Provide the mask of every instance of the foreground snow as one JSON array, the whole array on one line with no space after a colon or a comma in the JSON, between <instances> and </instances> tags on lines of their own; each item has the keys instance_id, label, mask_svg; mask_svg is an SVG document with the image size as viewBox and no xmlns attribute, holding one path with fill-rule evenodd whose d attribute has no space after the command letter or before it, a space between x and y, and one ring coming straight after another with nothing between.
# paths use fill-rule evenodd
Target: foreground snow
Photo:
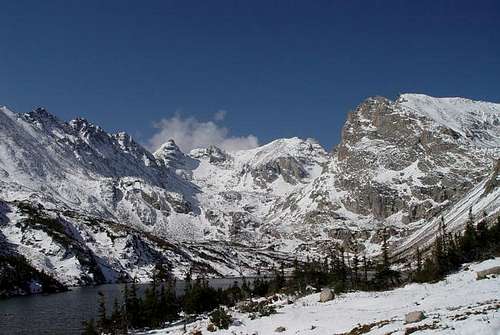
<instances>
[{"instance_id":1,"label":"foreground snow","mask_svg":"<svg viewBox=\"0 0 500 335\"><path fill-rule=\"evenodd\" d=\"M251 320L244 314L233 312L234 324L227 330L219 331L213 334L274 334L277 327L283 326L287 329L279 334L339 334L347 332L361 325L368 325L365 332L360 332L355 334L405 334L408 328L421 327L417 334L500 334L500 278L477 280L475 272L500 265L500 257L477 264L472 265L460 272L449 276L443 281L433 284L412 284L396 290L383 292L359 292L344 294L327 303L319 303L319 294L313 294L300 299L292 304L279 303L278 315ZM427 318L417 323L405 324L404 319L406 313L419 310L424 312ZM188 326L188 334L198 329L204 334L212 334L206 330L209 322L206 318ZM184 334L181 326L152 332L148 334Z\"/></svg>"}]
</instances>

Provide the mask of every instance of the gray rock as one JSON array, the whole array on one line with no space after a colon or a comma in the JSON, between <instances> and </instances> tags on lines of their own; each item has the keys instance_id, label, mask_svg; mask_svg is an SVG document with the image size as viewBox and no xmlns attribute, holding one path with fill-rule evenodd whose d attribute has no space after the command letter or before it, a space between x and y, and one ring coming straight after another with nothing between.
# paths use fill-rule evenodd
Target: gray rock
<instances>
[{"instance_id":1,"label":"gray rock","mask_svg":"<svg viewBox=\"0 0 500 335\"><path fill-rule=\"evenodd\" d=\"M279 158L257 167L252 170L251 174L257 184L264 188L270 183L274 181L281 175L286 182L292 184L297 184L302 179L308 176L308 174L301 163L295 157L279 157Z\"/></svg>"},{"instance_id":2,"label":"gray rock","mask_svg":"<svg viewBox=\"0 0 500 335\"><path fill-rule=\"evenodd\" d=\"M233 191L224 191L226 192L221 192L219 193L221 197L222 197L227 201L234 201L232 202L240 201L242 198L241 194L239 192Z\"/></svg>"},{"instance_id":3,"label":"gray rock","mask_svg":"<svg viewBox=\"0 0 500 335\"><path fill-rule=\"evenodd\" d=\"M478 280L487 278L488 275L500 275L500 266L496 266L485 270L479 271L476 273L477 277Z\"/></svg>"},{"instance_id":4,"label":"gray rock","mask_svg":"<svg viewBox=\"0 0 500 335\"><path fill-rule=\"evenodd\" d=\"M421 311L412 311L414 312L407 313L405 316L405 322L408 323L413 323L421 321L424 319L425 319L425 314Z\"/></svg>"},{"instance_id":5,"label":"gray rock","mask_svg":"<svg viewBox=\"0 0 500 335\"><path fill-rule=\"evenodd\" d=\"M180 213L186 214L191 212L192 210L192 206L190 202L186 200L182 194L175 193L171 192L170 192L166 195L166 199L170 204L173 208L175 212Z\"/></svg>"},{"instance_id":6,"label":"gray rock","mask_svg":"<svg viewBox=\"0 0 500 335\"><path fill-rule=\"evenodd\" d=\"M282 326L278 327L275 329L275 332L282 332L286 331L286 328Z\"/></svg>"},{"instance_id":7,"label":"gray rock","mask_svg":"<svg viewBox=\"0 0 500 335\"><path fill-rule=\"evenodd\" d=\"M325 302L330 301L334 299L334 294L332 290L328 288L326 288L322 290L320 294L320 302Z\"/></svg>"}]
</instances>

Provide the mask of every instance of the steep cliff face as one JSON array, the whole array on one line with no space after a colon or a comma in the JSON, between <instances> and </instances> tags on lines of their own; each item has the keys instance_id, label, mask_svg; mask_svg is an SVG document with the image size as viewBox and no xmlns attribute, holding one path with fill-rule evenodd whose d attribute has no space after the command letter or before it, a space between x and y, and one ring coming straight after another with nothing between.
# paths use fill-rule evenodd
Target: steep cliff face
<instances>
[{"instance_id":1,"label":"steep cliff face","mask_svg":"<svg viewBox=\"0 0 500 335\"><path fill-rule=\"evenodd\" d=\"M342 202L350 210L363 214L372 214L375 218L384 219L403 210L403 222L410 222L434 216L451 202L455 201L487 174L494 160L498 155L499 113L498 104L482 104L458 98L452 99L440 99L419 95L402 95L395 103L384 98L368 99L350 114L342 133L342 140L337 149L336 161L340 170L336 183L339 188L349 190L351 196Z\"/></svg>"},{"instance_id":2,"label":"steep cliff face","mask_svg":"<svg viewBox=\"0 0 500 335\"><path fill-rule=\"evenodd\" d=\"M125 133L110 134L82 118L65 123L41 108L27 114L17 114L2 107L0 111L0 198L3 202L0 215L0 228L3 243L27 259L37 268L49 272L61 282L75 284L121 280L137 275L144 279L157 260L168 263L179 275L193 265L216 274L232 274L270 265L294 253L320 255L336 244L371 255L380 251L380 230L384 228L391 233L391 244L403 251L432 237L429 226L437 215L446 214L461 203L473 204L476 211L487 210L488 215L496 215L498 204L498 177L491 172L500 154L500 105L457 98L436 98L415 94L404 94L394 101L381 97L369 98L348 115L339 145L329 154L315 140L298 138L280 139L254 149L228 153L214 146L183 153L173 141L168 141L155 152L150 153ZM472 192L481 189L483 196Z\"/></svg>"}]
</instances>

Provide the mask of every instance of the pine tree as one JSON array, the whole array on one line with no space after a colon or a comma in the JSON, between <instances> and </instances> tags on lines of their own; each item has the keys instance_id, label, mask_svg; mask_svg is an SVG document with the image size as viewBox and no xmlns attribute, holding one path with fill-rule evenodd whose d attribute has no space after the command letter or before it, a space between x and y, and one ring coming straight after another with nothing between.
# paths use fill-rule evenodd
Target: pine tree
<instances>
[{"instance_id":1,"label":"pine tree","mask_svg":"<svg viewBox=\"0 0 500 335\"><path fill-rule=\"evenodd\" d=\"M156 285L154 280L151 287L146 288L144 295L144 300L143 305L141 309L144 318L147 319L152 326L158 326L159 322L156 317L157 315L156 311L157 309L157 304Z\"/></svg>"},{"instance_id":2,"label":"pine tree","mask_svg":"<svg viewBox=\"0 0 500 335\"><path fill-rule=\"evenodd\" d=\"M103 331L107 331L108 329L108 322L106 308L106 304L105 297L102 291L98 291L98 320L97 324L98 328L102 330Z\"/></svg>"},{"instance_id":3,"label":"pine tree","mask_svg":"<svg viewBox=\"0 0 500 335\"><path fill-rule=\"evenodd\" d=\"M422 261L420 249L418 246L416 250L416 255L417 267L416 269L417 273L421 272L422 270Z\"/></svg>"},{"instance_id":4,"label":"pine tree","mask_svg":"<svg viewBox=\"0 0 500 335\"><path fill-rule=\"evenodd\" d=\"M180 307L174 293L174 287L170 282L163 285L161 285L158 306L159 319L163 321L173 321L179 317L179 311Z\"/></svg>"},{"instance_id":5,"label":"pine tree","mask_svg":"<svg viewBox=\"0 0 500 335\"><path fill-rule=\"evenodd\" d=\"M400 279L400 273L397 271L391 269L390 257L389 254L387 236L386 230L384 229L382 237L382 263L379 263L375 277L379 289L384 289L388 287L392 287L398 284Z\"/></svg>"},{"instance_id":6,"label":"pine tree","mask_svg":"<svg viewBox=\"0 0 500 335\"><path fill-rule=\"evenodd\" d=\"M358 272L359 260L357 252L355 251L352 261L352 285L354 289L356 289L358 285Z\"/></svg>"},{"instance_id":7,"label":"pine tree","mask_svg":"<svg viewBox=\"0 0 500 335\"><path fill-rule=\"evenodd\" d=\"M184 281L185 283L185 287L184 291L185 295L192 289L192 269L189 269L189 270L186 274Z\"/></svg>"},{"instance_id":8,"label":"pine tree","mask_svg":"<svg viewBox=\"0 0 500 335\"><path fill-rule=\"evenodd\" d=\"M445 221L443 216L441 216L440 223L440 235L442 246L442 250L445 255L447 252L447 231Z\"/></svg>"},{"instance_id":9,"label":"pine tree","mask_svg":"<svg viewBox=\"0 0 500 335\"><path fill-rule=\"evenodd\" d=\"M440 235L438 236L437 236L434 242L433 254L432 255L434 259L434 263L436 267L436 271L435 275L437 278L441 278L447 271L446 261L446 257L445 252L443 246L443 240L441 235Z\"/></svg>"},{"instance_id":10,"label":"pine tree","mask_svg":"<svg viewBox=\"0 0 500 335\"><path fill-rule=\"evenodd\" d=\"M470 208L469 213L469 217L467 221L464 233L461 239L461 244L462 254L465 261L469 261L473 260L476 256L477 240L477 232L474 226L474 218L472 214L472 208Z\"/></svg>"},{"instance_id":11,"label":"pine tree","mask_svg":"<svg viewBox=\"0 0 500 335\"><path fill-rule=\"evenodd\" d=\"M346 285L347 273L347 269L345 261L345 251L343 247L339 247L340 257L339 262L340 260L338 272L339 270L339 275L341 282L342 288L345 289Z\"/></svg>"},{"instance_id":12,"label":"pine tree","mask_svg":"<svg viewBox=\"0 0 500 335\"><path fill-rule=\"evenodd\" d=\"M485 246L489 245L490 240L489 231L487 223L487 216L486 212L483 212L483 218L478 222L477 227L477 242L479 246Z\"/></svg>"},{"instance_id":13,"label":"pine tree","mask_svg":"<svg viewBox=\"0 0 500 335\"><path fill-rule=\"evenodd\" d=\"M382 234L382 245L383 265L383 270L388 271L390 268L389 252L388 250L387 235L385 228Z\"/></svg>"},{"instance_id":14,"label":"pine tree","mask_svg":"<svg viewBox=\"0 0 500 335\"><path fill-rule=\"evenodd\" d=\"M124 288L122 294L124 300L123 321L127 329L129 328L130 324L130 318L131 314L130 313L132 307L131 306L131 298L129 289L127 283L125 283Z\"/></svg>"},{"instance_id":15,"label":"pine tree","mask_svg":"<svg viewBox=\"0 0 500 335\"><path fill-rule=\"evenodd\" d=\"M95 324L94 319L90 319L89 321L84 322L84 330L82 334L85 335L99 335L99 333L96 328Z\"/></svg>"},{"instance_id":16,"label":"pine tree","mask_svg":"<svg viewBox=\"0 0 500 335\"><path fill-rule=\"evenodd\" d=\"M141 308L142 302L138 295L136 282L136 278L133 279L130 289L130 305L127 311L129 323L134 327L141 327L142 325L141 320L142 322L142 312Z\"/></svg>"},{"instance_id":17,"label":"pine tree","mask_svg":"<svg viewBox=\"0 0 500 335\"><path fill-rule=\"evenodd\" d=\"M364 283L365 289L367 289L368 285L368 263L365 253L363 256L363 263Z\"/></svg>"},{"instance_id":18,"label":"pine tree","mask_svg":"<svg viewBox=\"0 0 500 335\"><path fill-rule=\"evenodd\" d=\"M500 216L498 216L496 222L491 228L490 238L493 241L494 251L498 256L500 253Z\"/></svg>"},{"instance_id":19,"label":"pine tree","mask_svg":"<svg viewBox=\"0 0 500 335\"><path fill-rule=\"evenodd\" d=\"M450 268L449 270L454 270L458 269L461 264L461 259L459 253L457 242L460 236L459 234L453 235L449 234L448 237L448 246L447 255L448 261Z\"/></svg>"},{"instance_id":20,"label":"pine tree","mask_svg":"<svg viewBox=\"0 0 500 335\"><path fill-rule=\"evenodd\" d=\"M113 330L114 334L126 334L127 329L126 325L124 321L123 311L118 302L118 299L115 298L114 300L112 313L109 321L110 327Z\"/></svg>"}]
</instances>

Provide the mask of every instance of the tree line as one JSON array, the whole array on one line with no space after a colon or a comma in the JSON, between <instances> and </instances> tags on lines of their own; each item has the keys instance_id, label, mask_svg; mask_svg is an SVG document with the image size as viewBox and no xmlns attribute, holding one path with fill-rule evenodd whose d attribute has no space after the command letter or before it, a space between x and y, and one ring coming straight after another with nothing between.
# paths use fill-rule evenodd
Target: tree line
<instances>
[{"instance_id":1,"label":"tree line","mask_svg":"<svg viewBox=\"0 0 500 335\"><path fill-rule=\"evenodd\" d=\"M285 275L284 264L274 270L272 277L267 279L257 278L251 283L244 280L241 286L236 283L228 289L214 289L208 285L208 280L204 278L193 279L190 271L185 278L185 288L183 294L179 296L175 294L175 281L169 271L161 264L157 264L153 273L153 283L140 295L136 284L125 285L122 294L122 305L116 300L111 312L107 313L104 294L99 294L99 312L97 321L86 322L85 334L90 335L101 333L114 334L125 334L132 329L157 328L173 321L180 320L183 312L183 317L211 312L210 317L213 323L221 327L228 327L230 318L220 306L234 306L237 302L253 297L266 297L277 293L304 294L318 290L323 287L332 287L336 293L358 290L374 291L392 289L408 282L432 282L440 280L450 273L458 270L463 263L481 260L494 256L500 255L500 216L494 223L488 224L486 213L477 224L471 210L463 233L452 233L448 231L445 221L441 218L439 226L439 232L430 250L423 256L423 251L417 248L413 261L414 267L408 271L403 280L403 273L393 268L388 246L388 234L383 230L382 235L381 256L375 259L370 259L355 252L347 253L343 247L337 246L326 258L308 258L304 261L294 260L293 271L290 275ZM257 306L261 309L250 310L262 316L274 312Z\"/></svg>"},{"instance_id":2,"label":"tree line","mask_svg":"<svg viewBox=\"0 0 500 335\"><path fill-rule=\"evenodd\" d=\"M443 216L440 220L438 234L427 257L422 257L422 252L418 247L415 255L416 267L411 274L411 279L416 282L434 282L443 279L446 275L458 270L462 264L469 262L482 260L500 255L500 216L489 225L486 213L483 213L482 218L475 225L475 219L470 208L467 221L463 232L452 233L447 230L447 226Z\"/></svg>"},{"instance_id":3,"label":"tree line","mask_svg":"<svg viewBox=\"0 0 500 335\"><path fill-rule=\"evenodd\" d=\"M185 320L195 315L211 312L211 320L220 327L228 327L230 318L220 306L234 306L237 302L252 297L259 297L266 296L283 288L285 281L283 272L277 271L270 279L256 278L251 284L244 279L241 287L236 281L231 287L224 289L210 287L206 278L201 277L193 280L191 272L186 275L184 292L180 295L176 295L175 290L176 281L165 269L164 264L157 264L153 273L153 281L141 294L135 281L129 285L125 284L120 299L115 299L112 310L108 311L106 307L106 296L99 291L98 313L97 320L90 320L85 323L84 335L109 334L128 334L131 329L157 328L174 321L181 320L181 312ZM166 276L158 275L167 272Z\"/></svg>"}]
</instances>

